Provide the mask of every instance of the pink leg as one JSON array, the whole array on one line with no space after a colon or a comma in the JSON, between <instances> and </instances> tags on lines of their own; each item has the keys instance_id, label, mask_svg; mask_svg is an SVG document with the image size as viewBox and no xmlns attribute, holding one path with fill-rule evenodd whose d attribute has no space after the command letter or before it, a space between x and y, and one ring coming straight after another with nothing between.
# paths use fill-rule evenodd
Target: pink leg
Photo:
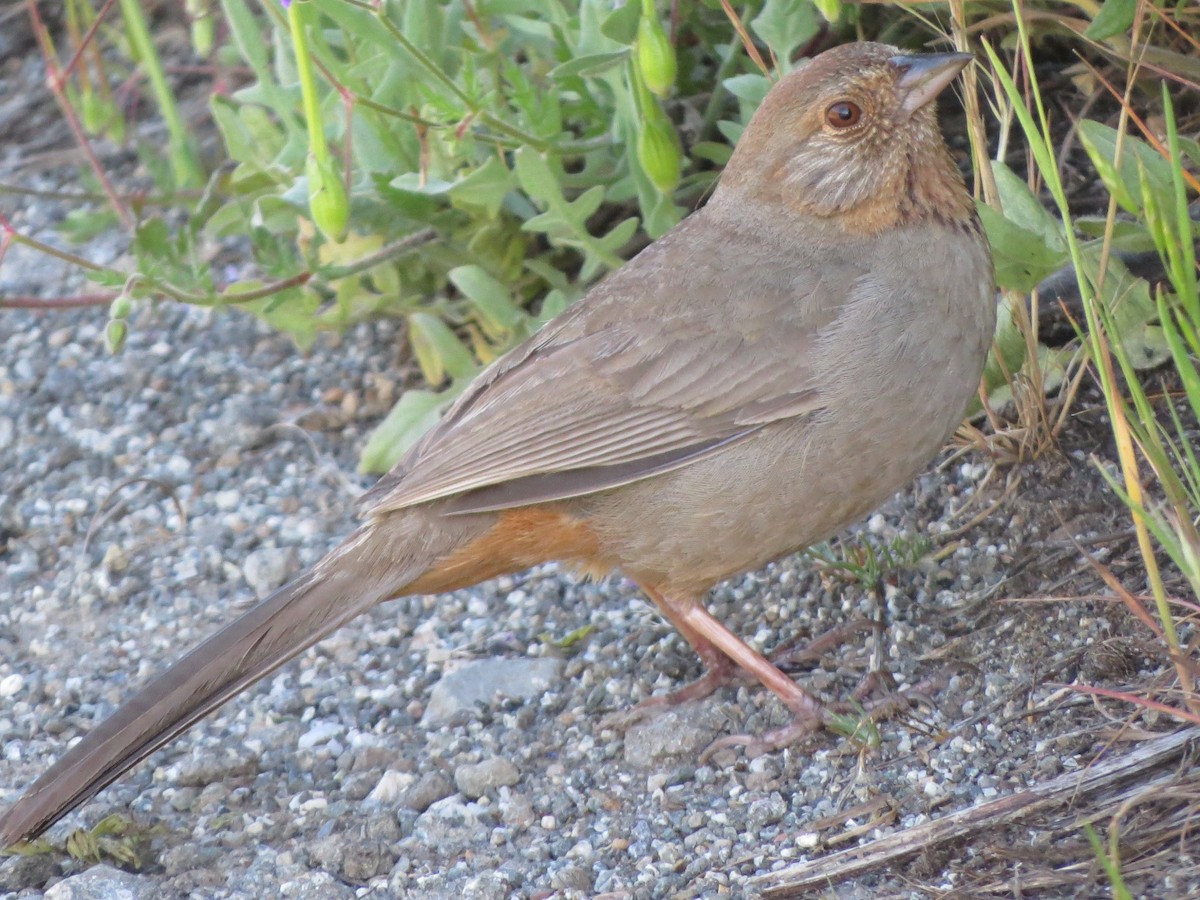
<instances>
[{"instance_id":1,"label":"pink leg","mask_svg":"<svg viewBox=\"0 0 1200 900\"><path fill-rule=\"evenodd\" d=\"M642 588L654 600L664 615L691 646L703 664L705 671L701 677L668 694L654 696L644 700L628 711L610 718L610 723L623 728L643 719L654 711L673 707L707 697L722 687L738 679L738 670L730 658L723 653L708 639L677 615L675 609L667 605L656 591Z\"/></svg>"},{"instance_id":2,"label":"pink leg","mask_svg":"<svg viewBox=\"0 0 1200 900\"><path fill-rule=\"evenodd\" d=\"M707 671L700 679L663 698L652 698L638 708L672 705L707 696L734 678L738 668L755 678L774 693L798 715L811 717L819 713L820 705L816 698L801 688L770 662L717 621L700 603L693 599L676 600L643 585L643 589L699 655Z\"/></svg>"},{"instance_id":3,"label":"pink leg","mask_svg":"<svg viewBox=\"0 0 1200 900\"><path fill-rule=\"evenodd\" d=\"M702 763L722 747L743 746L753 755L781 748L805 737L835 720L832 713L813 695L799 686L773 663L777 661L787 664L819 658L827 650L857 633L879 627L871 621L852 622L834 629L799 649L784 647L769 661L715 619L700 603L691 598L677 600L644 585L643 589L695 650L707 670L701 678L668 695L653 697L641 703L617 724L627 725L642 718L650 711L703 698L742 675L750 675L774 693L796 715L791 723L760 735L733 735L714 742L701 756ZM911 691L887 696L882 700L855 707L873 719L883 718L920 697ZM865 700L873 684L865 680L855 698Z\"/></svg>"}]
</instances>

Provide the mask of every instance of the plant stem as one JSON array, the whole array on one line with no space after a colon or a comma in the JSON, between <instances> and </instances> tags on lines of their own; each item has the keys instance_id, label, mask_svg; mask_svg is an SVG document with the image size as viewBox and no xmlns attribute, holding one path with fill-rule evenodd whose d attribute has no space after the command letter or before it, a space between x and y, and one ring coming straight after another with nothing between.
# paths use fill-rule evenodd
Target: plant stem
<instances>
[{"instance_id":1,"label":"plant stem","mask_svg":"<svg viewBox=\"0 0 1200 900\"><path fill-rule=\"evenodd\" d=\"M169 135L172 169L177 187L196 188L204 182L203 171L198 161L193 143L183 121L149 31L144 12L138 0L119 0L129 39L139 60L147 75Z\"/></svg>"}]
</instances>

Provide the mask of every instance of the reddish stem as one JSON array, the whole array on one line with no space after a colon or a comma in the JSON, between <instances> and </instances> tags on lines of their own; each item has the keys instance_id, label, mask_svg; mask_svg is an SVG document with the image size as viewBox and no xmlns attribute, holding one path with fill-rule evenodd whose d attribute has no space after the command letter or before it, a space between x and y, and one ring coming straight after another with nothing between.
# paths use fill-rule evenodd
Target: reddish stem
<instances>
[{"instance_id":1,"label":"reddish stem","mask_svg":"<svg viewBox=\"0 0 1200 900\"><path fill-rule=\"evenodd\" d=\"M115 291L101 294L85 294L68 297L36 297L30 296L6 297L0 297L0 309L25 309L56 310L109 305L120 293Z\"/></svg>"},{"instance_id":2,"label":"reddish stem","mask_svg":"<svg viewBox=\"0 0 1200 900\"><path fill-rule=\"evenodd\" d=\"M135 222L129 210L122 204L97 157L63 89L65 81L64 73L55 57L49 35L38 9L37 0L28 0L32 28L42 51L47 69L46 81L62 111L77 142L84 153L108 200L128 231L134 230ZM89 36L100 20L99 16L89 31ZM78 51L71 63L79 58Z\"/></svg>"},{"instance_id":3,"label":"reddish stem","mask_svg":"<svg viewBox=\"0 0 1200 900\"><path fill-rule=\"evenodd\" d=\"M91 25L80 41L79 45L70 61L63 71L64 79L70 77L82 56L83 52L91 42L102 20L116 0L107 0L97 14ZM31 0L31 6L35 6L35 0Z\"/></svg>"}]
</instances>

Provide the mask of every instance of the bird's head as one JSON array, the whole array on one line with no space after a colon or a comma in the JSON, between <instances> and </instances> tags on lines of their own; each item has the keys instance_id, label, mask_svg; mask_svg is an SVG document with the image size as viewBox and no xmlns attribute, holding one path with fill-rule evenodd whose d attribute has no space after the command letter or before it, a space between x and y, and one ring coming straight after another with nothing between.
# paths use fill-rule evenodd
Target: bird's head
<instances>
[{"instance_id":1,"label":"bird's head","mask_svg":"<svg viewBox=\"0 0 1200 900\"><path fill-rule=\"evenodd\" d=\"M724 172L713 203L755 202L788 208L801 214L838 220L847 230L873 232L927 215L953 220L971 217L973 207L938 129L934 100L972 58L960 53L910 54L880 43L856 43L833 48L805 63L774 86L752 118Z\"/></svg>"}]
</instances>

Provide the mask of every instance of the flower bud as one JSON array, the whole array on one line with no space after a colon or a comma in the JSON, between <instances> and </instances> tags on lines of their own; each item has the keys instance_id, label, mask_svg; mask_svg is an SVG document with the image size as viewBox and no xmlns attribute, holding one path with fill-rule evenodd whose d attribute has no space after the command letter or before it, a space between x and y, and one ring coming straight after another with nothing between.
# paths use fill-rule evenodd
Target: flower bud
<instances>
[{"instance_id":1,"label":"flower bud","mask_svg":"<svg viewBox=\"0 0 1200 900\"><path fill-rule=\"evenodd\" d=\"M309 200L311 217L327 238L337 243L343 241L348 230L349 212L349 202L344 185L331 158L322 163L310 152L305 166L309 185Z\"/></svg>"},{"instance_id":2,"label":"flower bud","mask_svg":"<svg viewBox=\"0 0 1200 900\"><path fill-rule=\"evenodd\" d=\"M682 161L678 138L669 121L656 109L656 114L647 117L638 135L636 147L639 164L658 190L669 194L680 182Z\"/></svg>"},{"instance_id":3,"label":"flower bud","mask_svg":"<svg viewBox=\"0 0 1200 900\"><path fill-rule=\"evenodd\" d=\"M111 302L109 310L109 317L113 320L120 320L127 319L132 310L132 301L128 293L124 291Z\"/></svg>"},{"instance_id":4,"label":"flower bud","mask_svg":"<svg viewBox=\"0 0 1200 900\"><path fill-rule=\"evenodd\" d=\"M110 354L115 354L120 352L123 348L127 334L127 322L123 319L111 319L107 324L105 335L105 342L106 348Z\"/></svg>"},{"instance_id":5,"label":"flower bud","mask_svg":"<svg viewBox=\"0 0 1200 900\"><path fill-rule=\"evenodd\" d=\"M651 4L647 3L639 20L635 49L636 64L643 81L648 89L659 97L665 97L673 87L677 70L676 55L669 38Z\"/></svg>"}]
</instances>

